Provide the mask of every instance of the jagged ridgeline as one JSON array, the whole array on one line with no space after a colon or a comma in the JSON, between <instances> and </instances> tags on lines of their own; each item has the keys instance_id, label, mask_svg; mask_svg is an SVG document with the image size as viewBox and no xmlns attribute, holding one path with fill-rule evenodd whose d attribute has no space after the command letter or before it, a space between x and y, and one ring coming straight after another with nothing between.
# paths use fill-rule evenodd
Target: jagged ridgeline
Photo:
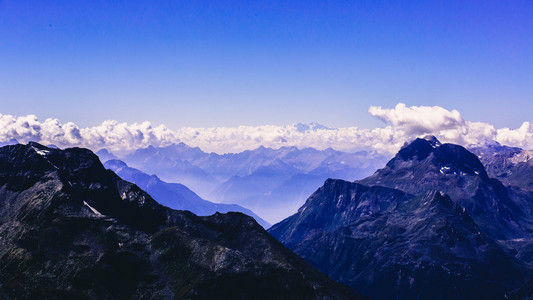
<instances>
[{"instance_id":1,"label":"jagged ridgeline","mask_svg":"<svg viewBox=\"0 0 533 300\"><path fill-rule=\"evenodd\" d=\"M0 147L0 298L43 299L231 299L356 299L361 297L348 287L335 283L279 243L250 217L240 213L217 214L206 217L199 217L189 212L172 210L159 204L135 185L123 180L110 170L106 170L96 156L87 149L74 148L63 150L48 148L36 143Z\"/></svg>"},{"instance_id":2,"label":"jagged ridgeline","mask_svg":"<svg viewBox=\"0 0 533 300\"><path fill-rule=\"evenodd\" d=\"M490 178L477 156L458 145L442 144L434 137L425 137L406 145L381 169L368 178L355 182L329 180L309 198L296 214L273 226L268 232L333 279L351 286L372 299L502 299L507 295L525 295L532 284L523 286L531 278L533 219L531 214L533 199L517 187L507 187L496 179ZM511 292L519 288L519 293Z\"/></svg>"}]
</instances>

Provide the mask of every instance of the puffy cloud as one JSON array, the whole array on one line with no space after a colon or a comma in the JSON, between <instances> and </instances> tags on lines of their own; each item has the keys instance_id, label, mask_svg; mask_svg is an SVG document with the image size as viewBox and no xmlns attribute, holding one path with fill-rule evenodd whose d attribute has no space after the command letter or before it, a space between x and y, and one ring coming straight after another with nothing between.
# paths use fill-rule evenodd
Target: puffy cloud
<instances>
[{"instance_id":1,"label":"puffy cloud","mask_svg":"<svg viewBox=\"0 0 533 300\"><path fill-rule=\"evenodd\" d=\"M528 122L524 122L520 128L516 129L511 129L507 128L497 129L492 125L484 122L474 122L463 119L460 113L456 110L450 110L437 106L414 106L408 107L402 103L398 103L395 108L390 109L386 109L376 106L369 107L369 113L378 118L391 125L399 131L403 132L405 137L409 140L421 135L431 134L436 136L442 141L465 145L488 143L492 141L497 141L503 144L511 146L516 146L528 149L533 149L533 126Z\"/></svg>"},{"instance_id":2,"label":"puffy cloud","mask_svg":"<svg viewBox=\"0 0 533 300\"><path fill-rule=\"evenodd\" d=\"M533 125L529 122L524 122L519 128L514 130L507 128L498 129L496 135L495 140L502 144L515 146L524 148L529 149L533 149Z\"/></svg>"},{"instance_id":3,"label":"puffy cloud","mask_svg":"<svg viewBox=\"0 0 533 300\"><path fill-rule=\"evenodd\" d=\"M120 154L149 146L164 146L174 143L183 142L191 146L197 146L205 150L219 153L238 152L263 146L277 148L285 146L312 147L319 149L332 148L345 151L374 151L391 154L396 152L405 142L426 134L433 134L443 142L451 142L465 145L489 142L494 140L507 145L533 149L533 125L526 121L519 129L502 128L497 130L492 124L464 120L457 110L449 110L436 106L408 106L400 102L396 107L389 109L373 106L369 108L369 113L387 123L385 127L367 129L355 127L331 128L316 124L296 124L284 126L275 126L271 125L259 126L196 128L186 127L172 130L163 125L154 127L148 122L130 124L109 120L97 126L84 128L80 128L71 122L63 124L57 119L50 119L40 122L35 115L22 116L0 115L0 144L15 139L20 142L37 141L44 144L54 144L60 147L80 146L96 150L104 148Z\"/></svg>"},{"instance_id":4,"label":"puffy cloud","mask_svg":"<svg viewBox=\"0 0 533 300\"><path fill-rule=\"evenodd\" d=\"M398 103L394 109L384 109L378 106L371 106L368 111L372 115L386 122L391 124L395 127L403 128L408 134L420 134L458 128L459 127L464 126L465 122L457 110L450 111L438 106L414 106L408 107L402 103Z\"/></svg>"},{"instance_id":5,"label":"puffy cloud","mask_svg":"<svg viewBox=\"0 0 533 300\"><path fill-rule=\"evenodd\" d=\"M82 143L86 146L92 149L107 148L114 151L121 152L126 152L138 148L146 147L150 145L159 146L165 146L179 141L174 132L170 131L166 126L162 125L153 128L149 122L129 124L125 123L119 123L113 120L106 120L101 125L94 127L84 128L79 131L82 138Z\"/></svg>"}]
</instances>

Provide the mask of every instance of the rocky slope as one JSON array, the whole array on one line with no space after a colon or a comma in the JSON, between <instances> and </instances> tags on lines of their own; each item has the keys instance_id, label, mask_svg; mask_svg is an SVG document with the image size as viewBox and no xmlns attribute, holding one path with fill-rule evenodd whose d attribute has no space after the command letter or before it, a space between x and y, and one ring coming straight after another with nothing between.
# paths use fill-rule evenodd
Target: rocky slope
<instances>
[{"instance_id":1,"label":"rocky slope","mask_svg":"<svg viewBox=\"0 0 533 300\"><path fill-rule=\"evenodd\" d=\"M330 280L271 237L251 218L240 213L217 214L207 217L199 217L187 211L176 211L160 205L137 186L121 179L111 171L105 169L96 156L88 150L76 148L61 150L48 148L35 143L7 146L0 149L0 298L63 299L67 298L84 299L170 299L174 298L193 299L327 299L353 299L359 297L353 291Z\"/></svg>"},{"instance_id":2,"label":"rocky slope","mask_svg":"<svg viewBox=\"0 0 533 300\"><path fill-rule=\"evenodd\" d=\"M366 179L356 182L329 180L309 198L296 214L271 227L268 232L334 279L352 286L371 298L378 299L501 299L508 293L521 287L533 275L529 264L530 252L528 248L531 231L529 214L520 201L531 202L531 198L518 199L497 180L490 178L476 155L457 145L442 144L432 137L418 139L403 147L385 167Z\"/></svg>"},{"instance_id":3,"label":"rocky slope","mask_svg":"<svg viewBox=\"0 0 533 300\"><path fill-rule=\"evenodd\" d=\"M372 299L501 299L505 293L519 287L528 276L528 271L517 261L510 257L493 241L482 232L464 209L441 192L431 191L419 196L414 196L395 189L376 186L371 187L339 180L329 180L312 195L298 213L273 226L268 232L315 266L337 280L353 287Z\"/></svg>"},{"instance_id":4,"label":"rocky slope","mask_svg":"<svg viewBox=\"0 0 533 300\"><path fill-rule=\"evenodd\" d=\"M371 176L357 182L367 185L379 185L399 189L414 194L420 194L430 190L440 190L448 194L455 201L465 208L479 226L485 230L491 237L504 240L520 238L531 233L533 229L533 221L530 215L524 211L523 207L532 201L527 201L518 193L510 193L502 183L496 179L489 177L478 157L461 146L452 144L442 144L433 137L418 138L401 149L395 157L388 162L384 168L380 169Z\"/></svg>"}]
</instances>

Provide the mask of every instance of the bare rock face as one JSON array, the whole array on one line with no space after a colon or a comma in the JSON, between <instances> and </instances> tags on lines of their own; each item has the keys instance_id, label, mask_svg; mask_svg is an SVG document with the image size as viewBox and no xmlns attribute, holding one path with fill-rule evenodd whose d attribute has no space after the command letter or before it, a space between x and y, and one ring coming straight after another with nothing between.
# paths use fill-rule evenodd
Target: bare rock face
<instances>
[{"instance_id":1,"label":"bare rock face","mask_svg":"<svg viewBox=\"0 0 533 300\"><path fill-rule=\"evenodd\" d=\"M446 193L469 213L478 225L492 237L499 240L504 240L520 238L531 233L533 220L527 211L531 205L529 200L519 193L510 192L499 180L489 177L483 165L476 155L470 152L461 146L452 144L442 144L426 139L417 139L401 149L396 156L387 163L385 167L377 171L373 175L357 182L367 185L379 185L398 189L413 194L419 194L432 190L439 190Z\"/></svg>"},{"instance_id":2,"label":"bare rock face","mask_svg":"<svg viewBox=\"0 0 533 300\"><path fill-rule=\"evenodd\" d=\"M523 202L532 201L511 193L498 180L490 178L478 158L460 146L440 143L435 138L425 137L405 146L385 167L366 179L356 182L329 180L309 198L297 213L270 228L269 232L288 247L339 282L349 285L372 299L501 299L510 292L521 287L532 276L527 247L532 233L530 218Z\"/></svg>"},{"instance_id":3,"label":"bare rock face","mask_svg":"<svg viewBox=\"0 0 533 300\"><path fill-rule=\"evenodd\" d=\"M339 180L329 180L312 195L298 213L273 226L269 232L290 248L336 280L351 286L373 299L499 299L525 281L528 271L516 260L510 257L492 240L479 229L466 211L442 192L431 191L419 196L410 195L398 190L377 186L371 187Z\"/></svg>"},{"instance_id":4,"label":"bare rock face","mask_svg":"<svg viewBox=\"0 0 533 300\"><path fill-rule=\"evenodd\" d=\"M386 166L375 173L359 182L368 185L380 185L399 189L406 192L417 195L430 190L442 190L466 210L481 229L511 254L526 263L533 264L533 192L516 186L505 186L499 179L491 177L478 156L459 145L435 143L433 139L416 139L416 140L402 148L395 157L388 162ZM515 182L526 182L532 178L528 172L522 173L512 169ZM502 147L498 153L516 153L516 148ZM493 173L497 168L493 165L488 168ZM485 162L491 156L485 152ZM499 161L497 154L493 161ZM500 170L505 166L500 165Z\"/></svg>"},{"instance_id":5,"label":"bare rock face","mask_svg":"<svg viewBox=\"0 0 533 300\"><path fill-rule=\"evenodd\" d=\"M121 179L111 171L105 169L95 155L89 150L77 148L62 150L31 144L7 146L0 149L0 298L68 299L176 299L354 299L360 297L355 291L332 281L279 243L250 217L240 213L217 214L206 217L199 217L187 211L176 211L162 206L135 185Z\"/></svg>"}]
</instances>

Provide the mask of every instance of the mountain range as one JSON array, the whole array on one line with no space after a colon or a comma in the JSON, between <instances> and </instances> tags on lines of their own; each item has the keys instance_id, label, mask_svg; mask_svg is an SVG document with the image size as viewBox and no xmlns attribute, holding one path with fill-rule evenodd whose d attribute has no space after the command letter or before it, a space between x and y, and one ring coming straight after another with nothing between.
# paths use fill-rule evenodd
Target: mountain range
<instances>
[{"instance_id":1,"label":"mountain range","mask_svg":"<svg viewBox=\"0 0 533 300\"><path fill-rule=\"evenodd\" d=\"M485 166L489 175L494 178L496 178L506 185L511 186L515 186L528 191L533 191L533 151L521 149L522 148L504 146L496 142L491 143L483 146L473 146L469 147L469 150L478 156L480 160Z\"/></svg>"},{"instance_id":2,"label":"mountain range","mask_svg":"<svg viewBox=\"0 0 533 300\"><path fill-rule=\"evenodd\" d=\"M313 265L338 281L353 287L372 299L501 299L524 286L532 275L531 237L533 233L531 209L533 199L527 192L515 186L507 186L495 178L491 178L479 158L461 146L441 143L434 137L428 136L407 144L386 165L367 178L353 182L338 180L329 180L310 197L297 213L270 228L270 233Z\"/></svg>"},{"instance_id":3,"label":"mountain range","mask_svg":"<svg viewBox=\"0 0 533 300\"><path fill-rule=\"evenodd\" d=\"M199 217L187 211L177 211L161 205L137 186L120 178L113 171L105 169L96 155L87 149L73 148L62 150L31 143L0 147L0 298L49 299L265 299L360 299L360 295L349 288L332 281L279 243L251 218L241 213L219 213L206 217Z\"/></svg>"},{"instance_id":4,"label":"mountain range","mask_svg":"<svg viewBox=\"0 0 533 300\"><path fill-rule=\"evenodd\" d=\"M306 198L328 178L340 178L348 180L359 179L369 175L385 162L387 157L374 153L365 152L349 153L337 151L332 149L318 150L311 148L284 147L277 149L261 147L239 153L220 154L203 152L200 148L179 143L164 147L148 147L119 158L130 166L148 174L155 174L164 181L183 184L205 199L218 203L237 204L253 211L268 222L277 222L295 212L304 203ZM97 153L103 161L117 158L103 148Z\"/></svg>"},{"instance_id":5,"label":"mountain range","mask_svg":"<svg viewBox=\"0 0 533 300\"><path fill-rule=\"evenodd\" d=\"M530 299L533 295L533 194L530 183L533 174L530 151L493 144L465 147L441 142L431 135L408 143L380 169L365 178L354 181L327 179L294 214L271 227L267 232L252 218L238 212L219 213L214 211L239 209L253 215L242 207L208 202L182 184L170 183L131 167L107 151L99 151L100 158L110 158L104 165L90 150L77 148L63 150L33 143L0 147L0 298L103 299L158 298L211 299L385 299ZM186 159L175 165L199 167L203 163L231 177L226 181L249 188L242 193L274 191L288 194L298 186L303 192L326 173L336 170L343 175L364 156L311 149L265 148L220 157L216 168L200 149L175 144L167 148L139 149L138 158L150 157L151 167L168 166L177 150ZM194 210L211 216L198 216L188 211L174 210L160 204ZM207 176L217 178L212 170ZM217 193L230 195L222 189Z\"/></svg>"},{"instance_id":6,"label":"mountain range","mask_svg":"<svg viewBox=\"0 0 533 300\"><path fill-rule=\"evenodd\" d=\"M117 174L123 179L135 184L152 196L157 202L172 209L181 210L187 210L199 216L205 216L214 214L217 212L223 213L230 212L241 212L252 217L264 228L269 228L271 225L259 217L251 211L236 204L230 204L212 203L201 198L195 193L185 186L177 183L168 183L161 180L155 175L149 175L138 170L130 167L120 160L112 159L105 162L104 166Z\"/></svg>"}]
</instances>

